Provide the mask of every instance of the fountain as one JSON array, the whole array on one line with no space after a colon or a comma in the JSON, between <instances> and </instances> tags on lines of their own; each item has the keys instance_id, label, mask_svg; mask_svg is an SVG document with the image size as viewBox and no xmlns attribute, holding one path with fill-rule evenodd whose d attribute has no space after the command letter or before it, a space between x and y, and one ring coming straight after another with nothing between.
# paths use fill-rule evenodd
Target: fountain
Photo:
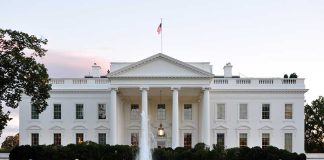
<instances>
[{"instance_id":1,"label":"fountain","mask_svg":"<svg viewBox=\"0 0 324 160\"><path fill-rule=\"evenodd\" d=\"M141 116L141 132L139 142L139 153L136 159L139 160L152 160L151 148L149 144L148 131L148 118L146 113L144 112L146 111L142 111Z\"/></svg>"}]
</instances>

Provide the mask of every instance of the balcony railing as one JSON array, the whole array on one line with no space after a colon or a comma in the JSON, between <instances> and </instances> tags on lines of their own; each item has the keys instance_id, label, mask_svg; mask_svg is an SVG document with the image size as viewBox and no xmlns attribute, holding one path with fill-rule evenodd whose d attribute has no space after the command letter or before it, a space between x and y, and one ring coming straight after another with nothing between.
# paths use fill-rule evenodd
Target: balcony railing
<instances>
[{"instance_id":1,"label":"balcony railing","mask_svg":"<svg viewBox=\"0 0 324 160\"><path fill-rule=\"evenodd\" d=\"M248 89L260 89L264 88L271 89L269 88L278 89L305 89L304 80L304 79L281 78L214 78L211 85L212 88L227 89L241 89L245 88Z\"/></svg>"}]
</instances>

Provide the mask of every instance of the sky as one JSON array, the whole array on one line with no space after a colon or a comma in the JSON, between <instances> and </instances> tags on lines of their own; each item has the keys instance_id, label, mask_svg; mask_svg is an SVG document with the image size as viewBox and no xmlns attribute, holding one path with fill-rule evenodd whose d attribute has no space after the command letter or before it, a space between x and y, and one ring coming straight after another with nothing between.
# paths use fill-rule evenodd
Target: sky
<instances>
[{"instance_id":1,"label":"sky","mask_svg":"<svg viewBox=\"0 0 324 160\"><path fill-rule=\"evenodd\" d=\"M8 1L0 0L0 28L17 30L48 39L48 43L45 47L48 51L46 56L38 61L47 66L50 77L54 78L81 77L88 74L93 63L99 64L102 68L102 75L108 70L111 62L135 62L161 52L161 38L156 31L162 17L163 21L163 53L177 59L187 62L210 62L213 66L214 75L223 75L223 66L230 61L233 66L233 73L242 77L281 77L285 74L297 73L300 78L305 78L306 88L310 90L305 94L306 103L310 103L319 96L324 94L323 76L324 62L324 0L195 0L154 0L125 0L121 1L113 0L71 0L67 1L63 0L32 0L24 1L12 0ZM0 144L6 136L13 135L18 132L18 110L12 110L12 119L0 138Z\"/></svg>"}]
</instances>

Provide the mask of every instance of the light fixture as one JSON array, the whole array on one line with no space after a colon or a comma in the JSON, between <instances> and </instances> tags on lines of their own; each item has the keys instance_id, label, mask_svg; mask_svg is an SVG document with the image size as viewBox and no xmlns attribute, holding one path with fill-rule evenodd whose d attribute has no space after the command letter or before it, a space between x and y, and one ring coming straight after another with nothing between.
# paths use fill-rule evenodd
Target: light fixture
<instances>
[{"instance_id":1,"label":"light fixture","mask_svg":"<svg viewBox=\"0 0 324 160\"><path fill-rule=\"evenodd\" d=\"M165 132L163 126L162 128L162 123L160 123L160 127L158 129L158 136L160 137L164 137L165 136Z\"/></svg>"},{"instance_id":2,"label":"light fixture","mask_svg":"<svg viewBox=\"0 0 324 160\"><path fill-rule=\"evenodd\" d=\"M158 135L157 133L158 137L164 137L165 136L165 132L163 127L162 126L162 122L160 122L160 125L158 129ZM158 108L159 110L159 105L162 105L161 100L161 95L162 91L160 89L160 98L159 96L160 100L160 103L158 104Z\"/></svg>"}]
</instances>

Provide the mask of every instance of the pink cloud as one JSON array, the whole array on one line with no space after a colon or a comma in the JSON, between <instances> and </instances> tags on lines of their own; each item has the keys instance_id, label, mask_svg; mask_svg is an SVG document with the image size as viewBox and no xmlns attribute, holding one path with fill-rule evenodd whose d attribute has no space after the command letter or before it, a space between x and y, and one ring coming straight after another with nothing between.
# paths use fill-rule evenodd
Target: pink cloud
<instances>
[{"instance_id":1,"label":"pink cloud","mask_svg":"<svg viewBox=\"0 0 324 160\"><path fill-rule=\"evenodd\" d=\"M103 57L98 56L85 53L74 53L70 52L54 51L48 51L45 57L39 59L40 62L45 64L45 65L51 78L81 78L85 76L86 75L88 75L91 70L91 66L95 63L100 66L101 66L101 75L105 75L108 69L110 64L109 60Z\"/></svg>"}]
</instances>

